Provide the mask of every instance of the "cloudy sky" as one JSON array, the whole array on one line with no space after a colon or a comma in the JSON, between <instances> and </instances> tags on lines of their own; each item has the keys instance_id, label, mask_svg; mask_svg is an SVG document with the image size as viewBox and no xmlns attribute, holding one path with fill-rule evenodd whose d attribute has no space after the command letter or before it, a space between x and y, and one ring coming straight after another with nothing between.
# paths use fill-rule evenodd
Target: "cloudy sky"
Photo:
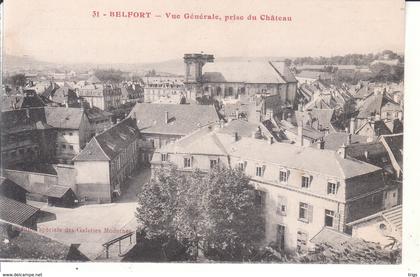
<instances>
[{"instance_id":1,"label":"cloudy sky","mask_svg":"<svg viewBox=\"0 0 420 277\"><path fill-rule=\"evenodd\" d=\"M268 0L208 0L204 1L190 0L144 0L138 1L120 0L116 1L76 0L69 1L47 0L30 1L24 0L5 1L5 30L4 47L6 55L27 55L44 61L70 63L88 62L97 63L124 63L155 62L179 58L185 53L201 51L219 56L328 56L337 54L377 52L386 49L402 52L404 48L404 2L400 0L294 0L290 1ZM165 19L166 12L183 16L184 13L228 15L266 15L292 16L292 22L240 21L176 20ZM141 11L153 13L150 19L109 18L109 11ZM99 11L100 18L92 17L92 11Z\"/></svg>"}]
</instances>

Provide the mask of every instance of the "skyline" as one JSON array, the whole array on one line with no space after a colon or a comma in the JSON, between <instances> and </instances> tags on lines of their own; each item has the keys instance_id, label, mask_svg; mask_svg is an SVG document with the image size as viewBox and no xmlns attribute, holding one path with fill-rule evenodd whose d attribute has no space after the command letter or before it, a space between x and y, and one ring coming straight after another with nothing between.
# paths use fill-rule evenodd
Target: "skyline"
<instances>
[{"instance_id":1,"label":"skyline","mask_svg":"<svg viewBox=\"0 0 420 277\"><path fill-rule=\"evenodd\" d=\"M349 1L332 2L327 0L320 0L315 4L308 0L279 2L270 0L263 2L252 0L243 1L244 5L236 6L234 1L229 1L219 5L206 1L199 4L195 1L152 1L148 0L141 3L133 3L126 0L118 3L107 3L96 0L87 2L82 0L60 3L49 0L44 0L35 4L16 0L5 4L5 23L4 54L16 56L28 56L40 61L68 64L90 63L95 64L127 64L163 62L180 58L184 53L199 52L211 53L219 57L276 57L333 56L353 53L360 54L376 53L385 50L403 53L404 47L404 2L391 0ZM140 19L114 18L107 17L93 18L90 13L95 9L105 14L109 11L144 11L146 6L153 14L162 15L169 11L173 14L196 13L228 15L267 14L291 16L293 20L288 22L236 21L230 23L198 20L171 20L163 18ZM11 16L17 12L20 16ZM271 34L278 34L277 38Z\"/></svg>"}]
</instances>

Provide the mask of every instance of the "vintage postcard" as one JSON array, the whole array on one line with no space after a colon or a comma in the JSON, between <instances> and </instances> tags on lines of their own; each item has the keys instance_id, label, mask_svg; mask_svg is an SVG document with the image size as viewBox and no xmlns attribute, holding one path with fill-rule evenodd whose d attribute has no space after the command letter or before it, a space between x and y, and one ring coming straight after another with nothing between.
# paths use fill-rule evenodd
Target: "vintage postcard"
<instances>
[{"instance_id":1,"label":"vintage postcard","mask_svg":"<svg viewBox=\"0 0 420 277\"><path fill-rule=\"evenodd\" d=\"M403 205L404 67L405 2L397 0L207 1L102 1L6 0L2 7L1 159L0 208L1 241L0 261L24 261L237 263L320 264L402 264Z\"/></svg>"}]
</instances>

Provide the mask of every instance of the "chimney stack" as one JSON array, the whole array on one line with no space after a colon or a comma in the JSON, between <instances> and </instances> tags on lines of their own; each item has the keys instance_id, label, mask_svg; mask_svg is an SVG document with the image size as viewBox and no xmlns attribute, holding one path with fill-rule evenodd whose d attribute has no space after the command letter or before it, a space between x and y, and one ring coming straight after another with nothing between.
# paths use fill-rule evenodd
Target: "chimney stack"
<instances>
[{"instance_id":1,"label":"chimney stack","mask_svg":"<svg viewBox=\"0 0 420 277\"><path fill-rule=\"evenodd\" d=\"M165 111L165 124L168 124L169 122L169 112L167 111Z\"/></svg>"},{"instance_id":2,"label":"chimney stack","mask_svg":"<svg viewBox=\"0 0 420 277\"><path fill-rule=\"evenodd\" d=\"M297 143L299 146L303 146L303 121L299 121L298 123L297 136Z\"/></svg>"},{"instance_id":3,"label":"chimney stack","mask_svg":"<svg viewBox=\"0 0 420 277\"><path fill-rule=\"evenodd\" d=\"M273 137L269 137L268 142L270 145L274 143L274 138Z\"/></svg>"},{"instance_id":4,"label":"chimney stack","mask_svg":"<svg viewBox=\"0 0 420 277\"><path fill-rule=\"evenodd\" d=\"M343 144L344 145L340 146L338 150L337 149L337 153L341 156L340 157L344 159L347 158L347 153L348 149L347 145Z\"/></svg>"}]
</instances>

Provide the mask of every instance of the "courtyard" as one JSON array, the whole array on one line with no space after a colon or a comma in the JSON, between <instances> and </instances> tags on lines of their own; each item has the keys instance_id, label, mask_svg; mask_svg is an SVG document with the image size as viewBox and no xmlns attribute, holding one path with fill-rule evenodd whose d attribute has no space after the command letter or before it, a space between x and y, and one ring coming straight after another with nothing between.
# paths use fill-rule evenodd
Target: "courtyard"
<instances>
[{"instance_id":1,"label":"courtyard","mask_svg":"<svg viewBox=\"0 0 420 277\"><path fill-rule=\"evenodd\" d=\"M150 169L143 169L127 179L127 188L115 203L103 204L95 204L85 205L74 208L65 208L49 206L44 202L28 201L28 204L35 206L41 209L42 213L46 217L41 218L37 228L39 232L66 244L79 244L79 250L92 260L103 254L103 248L102 244L122 235L136 230L137 226L137 221L135 217L135 213L137 202L137 194L142 185L150 179Z\"/></svg>"}]
</instances>

